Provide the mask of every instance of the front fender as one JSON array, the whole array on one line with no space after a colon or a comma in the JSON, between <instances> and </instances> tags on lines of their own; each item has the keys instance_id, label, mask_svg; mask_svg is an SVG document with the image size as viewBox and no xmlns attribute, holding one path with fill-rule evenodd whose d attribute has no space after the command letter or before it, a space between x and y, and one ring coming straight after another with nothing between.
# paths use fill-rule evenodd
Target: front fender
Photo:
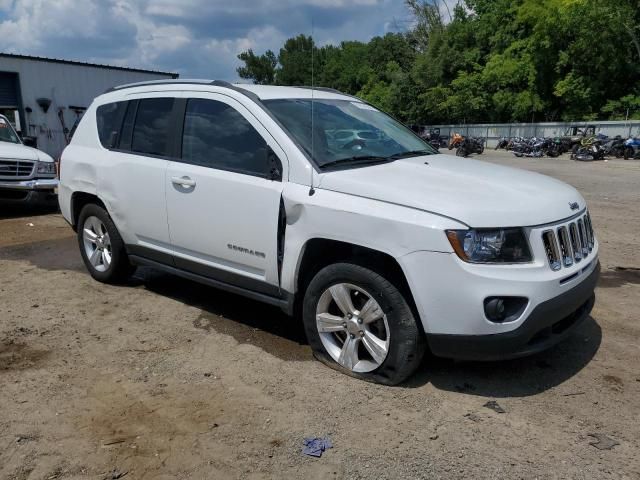
<instances>
[{"instance_id":1,"label":"front fender","mask_svg":"<svg viewBox=\"0 0 640 480\"><path fill-rule=\"evenodd\" d=\"M312 239L321 239L334 240L367 248L384 253L396 259L416 251L453 252L452 248L445 236L444 230L466 228L463 224L445 217L407 207L317 188L314 195L309 195L309 186L295 184L286 184L283 193L283 199L287 218L285 234L285 242L281 286L287 292L296 292L296 277L305 245Z\"/></svg>"}]
</instances>

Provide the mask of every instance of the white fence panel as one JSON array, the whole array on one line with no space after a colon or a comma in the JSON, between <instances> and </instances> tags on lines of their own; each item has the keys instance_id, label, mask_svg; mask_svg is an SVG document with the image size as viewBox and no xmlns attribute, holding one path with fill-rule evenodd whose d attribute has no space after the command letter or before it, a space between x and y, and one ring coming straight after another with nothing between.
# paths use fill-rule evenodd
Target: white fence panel
<instances>
[{"instance_id":1,"label":"white fence panel","mask_svg":"<svg viewBox=\"0 0 640 480\"><path fill-rule=\"evenodd\" d=\"M447 125L430 125L425 128L439 128L442 135L450 137L455 133L459 133L465 136L472 136L484 138L490 148L494 146L501 137L552 137L572 134L573 127L583 128L594 126L596 132L612 137L619 135L625 138L633 136L640 137L640 121L595 121L593 122L556 122L534 123L493 124Z\"/></svg>"}]
</instances>

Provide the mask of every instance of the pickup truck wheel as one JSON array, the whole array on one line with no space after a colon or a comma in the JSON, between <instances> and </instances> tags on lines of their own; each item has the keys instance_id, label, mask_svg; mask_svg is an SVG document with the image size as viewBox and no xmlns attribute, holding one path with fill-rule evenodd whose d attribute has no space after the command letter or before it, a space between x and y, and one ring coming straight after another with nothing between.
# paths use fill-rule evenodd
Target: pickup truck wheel
<instances>
[{"instance_id":1,"label":"pickup truck wheel","mask_svg":"<svg viewBox=\"0 0 640 480\"><path fill-rule=\"evenodd\" d=\"M329 265L317 273L308 286L303 302L303 319L307 337L316 357L325 364L342 372L367 381L389 385L398 384L411 375L419 365L425 350L425 341L409 306L398 289L381 275L365 267L346 263Z\"/></svg>"},{"instance_id":2,"label":"pickup truck wheel","mask_svg":"<svg viewBox=\"0 0 640 480\"><path fill-rule=\"evenodd\" d=\"M115 225L105 210L99 206L92 203L84 207L79 215L77 234L82 258L86 267L93 278L104 283L119 283L127 279L133 271L126 254L123 241Z\"/></svg>"}]
</instances>

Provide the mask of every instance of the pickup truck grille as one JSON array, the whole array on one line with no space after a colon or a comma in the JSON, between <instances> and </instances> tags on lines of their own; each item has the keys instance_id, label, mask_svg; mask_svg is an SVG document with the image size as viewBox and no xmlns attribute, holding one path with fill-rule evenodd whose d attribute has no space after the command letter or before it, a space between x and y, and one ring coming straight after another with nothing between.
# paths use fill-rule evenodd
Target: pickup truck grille
<instances>
[{"instance_id":1,"label":"pickup truck grille","mask_svg":"<svg viewBox=\"0 0 640 480\"><path fill-rule=\"evenodd\" d=\"M593 250L595 239L592 224L588 211L586 214L565 224L546 230L542 234L542 239L546 255L551 269L557 271L563 268L567 268L582 261L588 257Z\"/></svg>"},{"instance_id":2,"label":"pickup truck grille","mask_svg":"<svg viewBox=\"0 0 640 480\"><path fill-rule=\"evenodd\" d=\"M0 159L0 179L26 179L32 176L35 164L35 162L26 160L4 159Z\"/></svg>"}]
</instances>

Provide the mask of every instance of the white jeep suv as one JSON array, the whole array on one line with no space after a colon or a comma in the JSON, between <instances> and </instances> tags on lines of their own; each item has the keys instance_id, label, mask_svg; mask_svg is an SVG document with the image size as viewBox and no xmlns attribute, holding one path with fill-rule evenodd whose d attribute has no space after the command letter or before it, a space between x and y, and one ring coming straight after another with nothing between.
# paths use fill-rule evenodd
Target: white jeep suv
<instances>
[{"instance_id":1,"label":"white jeep suv","mask_svg":"<svg viewBox=\"0 0 640 480\"><path fill-rule=\"evenodd\" d=\"M439 153L395 120L365 102L333 90L229 84L221 81L171 81L120 86L95 99L62 156L59 198L63 215L76 230L82 257L92 277L103 282L122 282L136 265L149 266L274 305L300 317L317 359L357 378L393 385L408 377L419 364L427 347L438 356L466 359L507 359L540 351L566 337L591 311L599 272L598 247L584 199L572 186L538 174ZM346 143L336 132L369 132Z\"/></svg>"}]
</instances>

